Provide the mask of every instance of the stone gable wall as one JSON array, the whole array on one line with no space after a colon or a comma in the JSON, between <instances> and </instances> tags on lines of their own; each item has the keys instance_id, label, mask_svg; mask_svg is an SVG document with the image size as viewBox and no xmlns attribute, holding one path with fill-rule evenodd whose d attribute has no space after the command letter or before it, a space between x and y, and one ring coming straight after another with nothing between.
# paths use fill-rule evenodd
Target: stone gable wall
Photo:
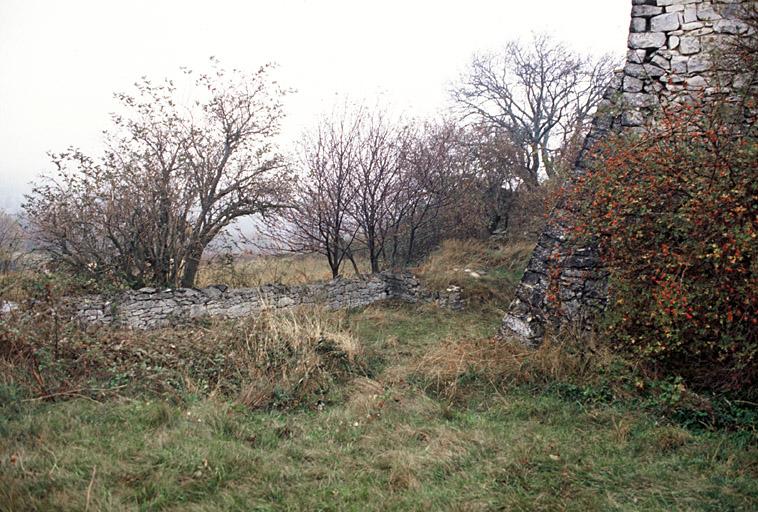
<instances>
[{"instance_id":1,"label":"stone gable wall","mask_svg":"<svg viewBox=\"0 0 758 512\"><path fill-rule=\"evenodd\" d=\"M722 53L727 52L730 39L746 35L751 28L741 18L749 4L756 4L752 0L633 0L627 58L623 72L621 125L628 127L642 126L654 118L653 114L658 106L690 100L694 95L717 96L729 96L734 90L743 88L751 78L751 74L721 69Z\"/></svg>"},{"instance_id":2,"label":"stone gable wall","mask_svg":"<svg viewBox=\"0 0 758 512\"><path fill-rule=\"evenodd\" d=\"M351 280L339 279L324 283L296 286L288 286L276 284L265 285L260 288L247 288L231 289L224 286L213 286L201 289L177 289L159 290L152 288L130 291L111 297L95 295L77 299L74 317L81 325L98 325L137 329L149 329L177 325L206 317L236 318L258 313L263 310L275 310L308 305L322 305L330 309L343 309L365 306L382 300L395 299L413 303L424 302L435 303L442 307L457 310L462 308L461 289L452 286L444 292L432 292L424 289L418 279L408 273L382 273L363 280Z\"/></svg>"},{"instance_id":3,"label":"stone gable wall","mask_svg":"<svg viewBox=\"0 0 758 512\"><path fill-rule=\"evenodd\" d=\"M589 149L612 131L623 130L643 130L646 125L655 122L656 114L663 105L687 101L697 96L731 99L735 90L748 86L756 90L757 84L748 82L753 78L751 73L739 73L721 68L721 56L733 38L745 36L751 29L743 20L744 9L755 6L755 0L632 0L631 20L626 65L616 76L599 107L574 169L574 176L580 176L589 166ZM607 273L602 267L597 249L593 246L580 247L567 243L572 214L558 204L551 221L540 236L521 282L503 320L500 332L502 337L514 338L529 346L540 345L548 327L572 324L581 328L590 325L607 304ZM557 298L557 308L547 301L548 290L555 291Z\"/></svg>"}]
</instances>

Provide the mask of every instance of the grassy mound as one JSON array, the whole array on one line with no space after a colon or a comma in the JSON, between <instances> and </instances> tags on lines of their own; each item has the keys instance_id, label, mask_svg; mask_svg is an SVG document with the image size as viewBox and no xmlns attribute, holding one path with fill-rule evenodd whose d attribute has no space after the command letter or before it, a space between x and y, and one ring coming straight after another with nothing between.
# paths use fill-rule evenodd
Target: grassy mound
<instances>
[{"instance_id":1,"label":"grassy mound","mask_svg":"<svg viewBox=\"0 0 758 512\"><path fill-rule=\"evenodd\" d=\"M179 395L183 393L217 393L253 408L295 406L305 401L310 403L327 394L334 384L363 372L361 343L347 331L340 316L313 309L263 313L256 317L233 320L218 320L179 328L143 332L105 329L83 332L70 325L61 326L56 334L56 346L39 333L49 333L49 328L29 332L29 326L6 319L2 326L4 354L0 366L6 383L16 385L42 400L81 395L97 398L126 389L127 393L145 393L163 395Z\"/></svg>"},{"instance_id":2,"label":"grassy mound","mask_svg":"<svg viewBox=\"0 0 758 512\"><path fill-rule=\"evenodd\" d=\"M478 305L487 304L504 306L511 300L516 286L521 278L533 248L533 244L524 242L508 245L472 240L446 240L438 250L431 254L427 260L414 271L429 288L439 290L455 285L462 288L464 298L470 303Z\"/></svg>"}]
</instances>

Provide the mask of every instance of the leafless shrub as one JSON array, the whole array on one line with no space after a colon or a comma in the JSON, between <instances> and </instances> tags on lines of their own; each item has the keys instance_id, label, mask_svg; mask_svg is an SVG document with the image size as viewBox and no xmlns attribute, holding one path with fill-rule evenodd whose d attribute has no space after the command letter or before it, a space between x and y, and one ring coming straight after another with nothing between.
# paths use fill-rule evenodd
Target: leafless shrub
<instances>
[{"instance_id":1,"label":"leafless shrub","mask_svg":"<svg viewBox=\"0 0 758 512\"><path fill-rule=\"evenodd\" d=\"M187 107L178 104L176 87L171 80L156 84L145 78L135 84L136 94L115 95L126 113L113 115L113 129L106 133L107 150L101 157L91 157L74 148L51 156L57 172L47 175L28 197L25 206L34 236L55 262L66 264L77 273L124 282L136 288L149 283L170 286L192 286L205 247L238 217L264 213L280 205L280 199L288 184L282 160L272 145L272 138L278 131L283 112L279 101L282 91L269 77L268 65L251 74L224 72L214 61L214 70L195 79L198 101Z\"/></svg>"},{"instance_id":2,"label":"leafless shrub","mask_svg":"<svg viewBox=\"0 0 758 512\"><path fill-rule=\"evenodd\" d=\"M343 262L349 261L357 275L356 253L366 256L370 272L411 263L455 231L455 226L441 224L444 209L464 200L467 168L467 153L459 143L460 129L450 123L404 123L389 118L386 112L359 106L348 108L323 120L315 130L306 134L300 147L298 162L298 179L293 191L290 207L266 219L266 235L280 249L303 253L315 252L325 256L334 277L338 276Z\"/></svg>"},{"instance_id":3,"label":"leafless shrub","mask_svg":"<svg viewBox=\"0 0 758 512\"><path fill-rule=\"evenodd\" d=\"M362 109L352 112L345 110L321 121L314 132L306 133L301 141L297 162L300 175L293 188L289 207L265 219L266 238L274 242L276 248L298 253L317 253L325 256L333 277L337 277L345 258L351 261L357 274L359 273L353 255L353 243L359 231L359 226L351 215L351 206L357 193L356 172L359 156L360 130L366 114Z\"/></svg>"}]
</instances>

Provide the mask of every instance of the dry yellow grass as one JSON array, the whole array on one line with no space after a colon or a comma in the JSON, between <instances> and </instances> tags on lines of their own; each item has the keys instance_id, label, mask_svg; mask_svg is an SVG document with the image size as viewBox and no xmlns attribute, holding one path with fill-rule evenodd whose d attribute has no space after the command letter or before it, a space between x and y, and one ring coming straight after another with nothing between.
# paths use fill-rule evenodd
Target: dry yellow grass
<instances>
[{"instance_id":1,"label":"dry yellow grass","mask_svg":"<svg viewBox=\"0 0 758 512\"><path fill-rule=\"evenodd\" d=\"M512 297L513 289L520 278L533 248L534 243L522 242L505 245L477 240L447 240L414 271L430 289L442 290L452 285L460 286L467 300L479 303L506 304Z\"/></svg>"},{"instance_id":2,"label":"dry yellow grass","mask_svg":"<svg viewBox=\"0 0 758 512\"><path fill-rule=\"evenodd\" d=\"M457 394L462 377L468 374L476 377L477 381L487 382L499 389L510 385L531 384L544 384L558 381L589 382L597 377L599 369L608 367L614 361L611 351L597 347L588 339L583 340L591 346L592 350L577 350L576 343L558 339L549 340L536 350L530 349L510 341L492 338L473 340L450 340L432 347L420 357L411 372L426 382L428 386L452 398Z\"/></svg>"},{"instance_id":3,"label":"dry yellow grass","mask_svg":"<svg viewBox=\"0 0 758 512\"><path fill-rule=\"evenodd\" d=\"M533 251L534 244L530 242L521 242L504 245L497 243L471 239L473 240L446 240L438 250L431 254L423 264L418 267L417 272L430 280L448 282L459 277L463 274L471 274L467 270L474 272L486 272L493 269L520 271L525 261Z\"/></svg>"},{"instance_id":4,"label":"dry yellow grass","mask_svg":"<svg viewBox=\"0 0 758 512\"><path fill-rule=\"evenodd\" d=\"M271 283L279 283L289 285L297 285L331 280L332 275L324 256L318 254L296 255L286 254L284 255L263 255L251 257L240 257L232 259L218 258L203 262L196 281L196 286L201 287L217 284L224 284L234 287L256 287ZM356 277L352 265L346 264L341 271L344 277ZM368 268L364 261L358 260L360 272L366 272Z\"/></svg>"},{"instance_id":5,"label":"dry yellow grass","mask_svg":"<svg viewBox=\"0 0 758 512\"><path fill-rule=\"evenodd\" d=\"M314 310L308 312L298 311L265 312L257 318L246 320L250 331L246 333L241 332L236 357L246 367L247 377L241 391L239 402L253 408L268 406L284 392L284 400L298 403L302 397L308 396L320 390L325 392L330 380L341 378L345 374L358 367L357 360L361 353L360 343L331 316L319 314Z\"/></svg>"},{"instance_id":6,"label":"dry yellow grass","mask_svg":"<svg viewBox=\"0 0 758 512\"><path fill-rule=\"evenodd\" d=\"M426 284L433 289L442 289L452 284L464 284L470 289L478 287L483 283L511 275L516 276L520 274L533 248L533 243L521 242L504 245L477 240L447 240L419 266L411 270L423 278ZM270 283L294 285L330 280L332 275L324 256L317 254L296 255L281 254L231 258L221 257L204 261L200 269L196 283L200 287L216 284L224 284L235 287L255 287ZM347 261L341 270L342 276L349 278L357 276L352 266ZM356 261L360 272L366 275L369 271L369 265L365 258L358 257Z\"/></svg>"}]
</instances>

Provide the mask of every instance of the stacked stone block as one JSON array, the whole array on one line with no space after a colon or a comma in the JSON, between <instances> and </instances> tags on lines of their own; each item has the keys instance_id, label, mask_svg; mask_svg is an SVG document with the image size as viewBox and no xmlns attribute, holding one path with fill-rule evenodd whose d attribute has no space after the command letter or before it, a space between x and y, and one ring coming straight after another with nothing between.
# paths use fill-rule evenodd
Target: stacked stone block
<instances>
[{"instance_id":1,"label":"stacked stone block","mask_svg":"<svg viewBox=\"0 0 758 512\"><path fill-rule=\"evenodd\" d=\"M728 54L730 42L751 32L751 28L744 20L746 9L755 7L755 0L633 0L626 64L617 74L599 107L574 168L574 176L580 176L590 165L590 149L613 130L641 130L655 122L662 106L689 101L695 97L734 99L735 91L754 86L752 73L720 68ZM571 242L568 234L572 224L572 213L559 203L551 221L539 238L534 252L502 323L500 334L531 346L540 345L548 329L570 326L580 329L588 328L607 305L607 273L602 267L597 249L594 245L578 246Z\"/></svg>"},{"instance_id":2,"label":"stacked stone block","mask_svg":"<svg viewBox=\"0 0 758 512\"><path fill-rule=\"evenodd\" d=\"M198 289L173 289L161 290L149 288L125 292L114 297L95 295L77 300L75 318L82 325L99 325L140 329L149 329L177 325L206 317L236 318L259 313L264 310L277 310L310 305L322 305L330 309L345 309L365 306L382 300L395 299L413 303L424 302L436 303L442 307L457 310L463 307L460 288L452 287L444 292L432 292L424 289L418 279L408 273L382 273L365 280L351 280L339 279L326 283L297 286L288 286L277 284L264 285L260 288L247 288L231 289L221 285Z\"/></svg>"},{"instance_id":3,"label":"stacked stone block","mask_svg":"<svg viewBox=\"0 0 758 512\"><path fill-rule=\"evenodd\" d=\"M695 95L728 95L744 86L749 74L735 73L731 70L723 73L719 69L719 59L728 56L730 38L746 35L751 27L741 19L750 2L743 0L634 0L628 45L627 61L623 73L622 96L624 110L620 124L626 127L641 127L654 117L655 110L662 105L690 100Z\"/></svg>"}]
</instances>

